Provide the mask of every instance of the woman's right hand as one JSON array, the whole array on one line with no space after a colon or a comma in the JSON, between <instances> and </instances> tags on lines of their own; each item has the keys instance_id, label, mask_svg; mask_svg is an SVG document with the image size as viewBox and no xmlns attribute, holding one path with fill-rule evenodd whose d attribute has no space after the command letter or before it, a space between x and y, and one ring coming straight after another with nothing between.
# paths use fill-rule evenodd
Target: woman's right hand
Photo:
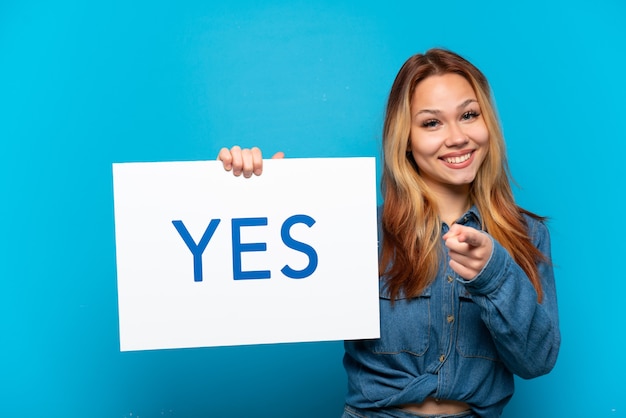
<instances>
[{"instance_id":1,"label":"woman's right hand","mask_svg":"<svg viewBox=\"0 0 626 418\"><path fill-rule=\"evenodd\" d=\"M263 162L261 150L257 147L243 149L238 146L234 146L229 149L225 147L220 150L217 159L222 162L225 170L228 171L233 171L234 176L239 176L243 174L245 178L249 178L253 174L258 176L262 174L263 166ZM274 159L284 158L284 152L278 152L271 157Z\"/></svg>"}]
</instances>

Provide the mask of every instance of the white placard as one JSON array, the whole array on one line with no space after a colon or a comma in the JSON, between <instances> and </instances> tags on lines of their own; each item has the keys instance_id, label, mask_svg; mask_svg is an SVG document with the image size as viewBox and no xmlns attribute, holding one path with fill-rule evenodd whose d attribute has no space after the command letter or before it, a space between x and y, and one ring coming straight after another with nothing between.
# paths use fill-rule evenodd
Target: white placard
<instances>
[{"instance_id":1,"label":"white placard","mask_svg":"<svg viewBox=\"0 0 626 418\"><path fill-rule=\"evenodd\" d=\"M113 167L120 343L121 351L371 338L379 337L375 159L369 158L325 158L265 160L263 175L246 179L225 171L219 161L136 163L115 163Z\"/></svg>"}]
</instances>

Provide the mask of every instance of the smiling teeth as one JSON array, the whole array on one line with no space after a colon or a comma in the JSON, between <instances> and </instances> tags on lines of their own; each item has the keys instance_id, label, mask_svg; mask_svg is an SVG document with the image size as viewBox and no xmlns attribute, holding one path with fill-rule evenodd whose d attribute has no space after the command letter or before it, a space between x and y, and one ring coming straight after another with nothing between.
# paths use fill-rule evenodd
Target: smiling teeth
<instances>
[{"instance_id":1,"label":"smiling teeth","mask_svg":"<svg viewBox=\"0 0 626 418\"><path fill-rule=\"evenodd\" d=\"M469 159L471 155L471 153L464 154L466 155L456 157L448 158L443 159L448 163L455 164L459 164Z\"/></svg>"}]
</instances>

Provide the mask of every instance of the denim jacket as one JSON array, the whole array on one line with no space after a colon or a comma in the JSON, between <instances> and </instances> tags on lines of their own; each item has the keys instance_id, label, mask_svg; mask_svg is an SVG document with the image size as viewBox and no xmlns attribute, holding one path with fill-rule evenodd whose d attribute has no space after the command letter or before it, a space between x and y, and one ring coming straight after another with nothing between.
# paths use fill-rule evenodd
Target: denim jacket
<instances>
[{"instance_id":1,"label":"denim jacket","mask_svg":"<svg viewBox=\"0 0 626 418\"><path fill-rule=\"evenodd\" d=\"M538 304L536 291L527 276L503 247L494 238L491 258L474 280L464 280L449 267L447 251L443 245L446 256L436 278L419 297L406 298L402 296L392 305L381 279L380 304L380 323L381 335L380 339L346 341L344 362L349 384L346 403L358 408L381 408L420 402L429 397L467 402L480 417L498 417L514 392L514 374L527 379L548 373L555 364L560 344L557 304L552 264L540 263L539 268L544 296L542 302ZM526 216L529 233L535 246L550 260L550 239L548 230L542 222ZM479 229L481 224L477 208L471 208L457 223ZM442 236L450 228L443 224Z\"/></svg>"}]
</instances>

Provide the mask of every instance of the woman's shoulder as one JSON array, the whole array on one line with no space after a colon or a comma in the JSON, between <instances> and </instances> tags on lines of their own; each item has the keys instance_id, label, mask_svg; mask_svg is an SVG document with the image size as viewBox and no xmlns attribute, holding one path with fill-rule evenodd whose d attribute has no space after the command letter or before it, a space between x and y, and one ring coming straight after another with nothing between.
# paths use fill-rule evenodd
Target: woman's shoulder
<instances>
[{"instance_id":1,"label":"woman's shoulder","mask_svg":"<svg viewBox=\"0 0 626 418\"><path fill-rule=\"evenodd\" d=\"M542 216L521 207L518 208L525 221L529 225L542 225L545 227L548 219L546 216Z\"/></svg>"},{"instance_id":2,"label":"woman's shoulder","mask_svg":"<svg viewBox=\"0 0 626 418\"><path fill-rule=\"evenodd\" d=\"M524 219L525 223L527 227L528 234L535 243L540 242L545 240L549 240L549 230L547 225L548 219L547 217L538 215L525 209L520 208L520 212Z\"/></svg>"}]
</instances>

